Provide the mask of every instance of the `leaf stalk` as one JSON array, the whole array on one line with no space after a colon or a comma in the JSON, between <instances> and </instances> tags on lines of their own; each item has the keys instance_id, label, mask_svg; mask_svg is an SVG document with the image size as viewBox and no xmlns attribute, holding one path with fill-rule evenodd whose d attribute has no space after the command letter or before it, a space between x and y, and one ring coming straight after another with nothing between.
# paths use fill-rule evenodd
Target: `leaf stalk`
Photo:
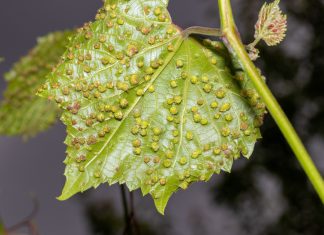
<instances>
[{"instance_id":1,"label":"leaf stalk","mask_svg":"<svg viewBox=\"0 0 324 235\"><path fill-rule=\"evenodd\" d=\"M222 36L222 32L221 29L217 28L213 28L197 26L192 26L182 31L182 34L184 38L186 38L192 34L196 34L208 36L220 37Z\"/></svg>"}]
</instances>

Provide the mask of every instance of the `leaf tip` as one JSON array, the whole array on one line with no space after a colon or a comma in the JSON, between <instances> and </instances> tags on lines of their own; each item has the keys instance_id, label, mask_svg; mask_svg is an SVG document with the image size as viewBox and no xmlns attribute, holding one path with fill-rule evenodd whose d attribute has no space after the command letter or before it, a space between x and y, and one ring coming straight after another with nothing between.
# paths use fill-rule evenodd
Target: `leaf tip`
<instances>
[{"instance_id":1,"label":"leaf tip","mask_svg":"<svg viewBox=\"0 0 324 235\"><path fill-rule=\"evenodd\" d=\"M70 198L70 196L71 198L73 194L66 192L66 191L64 188L60 196L56 197L56 199L60 201L64 201Z\"/></svg>"},{"instance_id":2,"label":"leaf tip","mask_svg":"<svg viewBox=\"0 0 324 235\"><path fill-rule=\"evenodd\" d=\"M165 190L161 197L157 197L155 194L155 196L153 195L155 206L157 210L161 215L165 215L165 210L168 202L172 194L172 191L168 191L167 193Z\"/></svg>"},{"instance_id":3,"label":"leaf tip","mask_svg":"<svg viewBox=\"0 0 324 235\"><path fill-rule=\"evenodd\" d=\"M157 201L156 199L155 201L155 205L157 210L160 214L164 216L165 214L165 212L166 204L162 205L160 205Z\"/></svg>"}]
</instances>

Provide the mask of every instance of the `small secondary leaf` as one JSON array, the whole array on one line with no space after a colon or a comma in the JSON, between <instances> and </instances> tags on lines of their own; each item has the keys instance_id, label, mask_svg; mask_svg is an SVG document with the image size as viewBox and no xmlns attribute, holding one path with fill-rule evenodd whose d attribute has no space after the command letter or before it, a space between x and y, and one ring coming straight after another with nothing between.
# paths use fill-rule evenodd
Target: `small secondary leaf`
<instances>
[{"instance_id":1,"label":"small secondary leaf","mask_svg":"<svg viewBox=\"0 0 324 235\"><path fill-rule=\"evenodd\" d=\"M255 26L255 39L258 40L263 39L268 46L273 46L278 44L284 39L287 28L287 15L283 14L279 6L280 0L275 0L274 2L269 4L265 3L260 11L259 15L258 20Z\"/></svg>"},{"instance_id":2,"label":"small secondary leaf","mask_svg":"<svg viewBox=\"0 0 324 235\"><path fill-rule=\"evenodd\" d=\"M0 110L0 134L9 135L21 135L25 137L30 137L46 129L55 122L59 114L59 110L55 103L37 97L35 94L39 86L45 82L46 76L58 62L60 57L66 49L66 45L71 32L57 32L38 39L38 43L36 47L30 51L31 52L14 65L11 71L5 74L5 78L8 83L8 87L4 93L4 99L1 103Z\"/></svg>"},{"instance_id":3,"label":"small secondary leaf","mask_svg":"<svg viewBox=\"0 0 324 235\"><path fill-rule=\"evenodd\" d=\"M106 182L126 184L130 190L141 189L144 195L149 193L153 196L158 212L163 213L168 200L172 194L180 188L185 189L193 182L209 180L212 175L221 171L230 171L233 161L242 154L247 157L251 155L256 139L260 137L258 128L261 124L265 110L264 106L244 72L231 70L233 64L227 60L228 54L222 43L207 41L203 44L191 38L182 37L180 29L172 24L167 8L168 0L111 0L106 2L96 16L96 21L86 24L73 39L61 62L53 73L49 75L47 83L38 91L41 96L55 100L63 110L62 120L67 127L67 134L66 183L59 199L64 200L78 193Z\"/></svg>"}]
</instances>

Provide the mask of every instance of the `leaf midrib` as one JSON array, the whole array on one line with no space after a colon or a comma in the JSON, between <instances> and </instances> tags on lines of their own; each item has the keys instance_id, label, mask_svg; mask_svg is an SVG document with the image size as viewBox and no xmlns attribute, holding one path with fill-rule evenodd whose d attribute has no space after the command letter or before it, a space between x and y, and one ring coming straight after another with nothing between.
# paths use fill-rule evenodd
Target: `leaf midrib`
<instances>
[{"instance_id":1,"label":"leaf midrib","mask_svg":"<svg viewBox=\"0 0 324 235\"><path fill-rule=\"evenodd\" d=\"M181 122L180 131L180 139L177 150L176 154L175 159L172 165L172 168L174 168L179 156L179 153L182 145L183 137L183 136L184 118L187 105L188 92L189 82L190 79L186 79L185 82L185 84L183 90L184 97L183 100L183 108L181 113L180 124ZM187 45L186 47L188 58L188 67L191 64L189 52L190 50Z\"/></svg>"}]
</instances>

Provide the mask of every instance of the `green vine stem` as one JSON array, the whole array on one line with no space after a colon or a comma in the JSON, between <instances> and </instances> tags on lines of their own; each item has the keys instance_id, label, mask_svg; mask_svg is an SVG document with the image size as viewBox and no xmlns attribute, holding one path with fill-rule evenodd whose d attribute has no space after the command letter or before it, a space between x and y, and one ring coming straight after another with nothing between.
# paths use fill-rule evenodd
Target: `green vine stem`
<instances>
[{"instance_id":1,"label":"green vine stem","mask_svg":"<svg viewBox=\"0 0 324 235\"><path fill-rule=\"evenodd\" d=\"M301 165L318 194L324 205L324 182L322 177L313 162L311 158L295 130L270 90L262 79L257 69L249 57L241 40L234 21L230 0L218 0L219 9L221 21L221 27L223 34L223 40L229 49L238 59L246 73L248 74L260 96L266 104L267 108L289 144Z\"/></svg>"}]
</instances>

